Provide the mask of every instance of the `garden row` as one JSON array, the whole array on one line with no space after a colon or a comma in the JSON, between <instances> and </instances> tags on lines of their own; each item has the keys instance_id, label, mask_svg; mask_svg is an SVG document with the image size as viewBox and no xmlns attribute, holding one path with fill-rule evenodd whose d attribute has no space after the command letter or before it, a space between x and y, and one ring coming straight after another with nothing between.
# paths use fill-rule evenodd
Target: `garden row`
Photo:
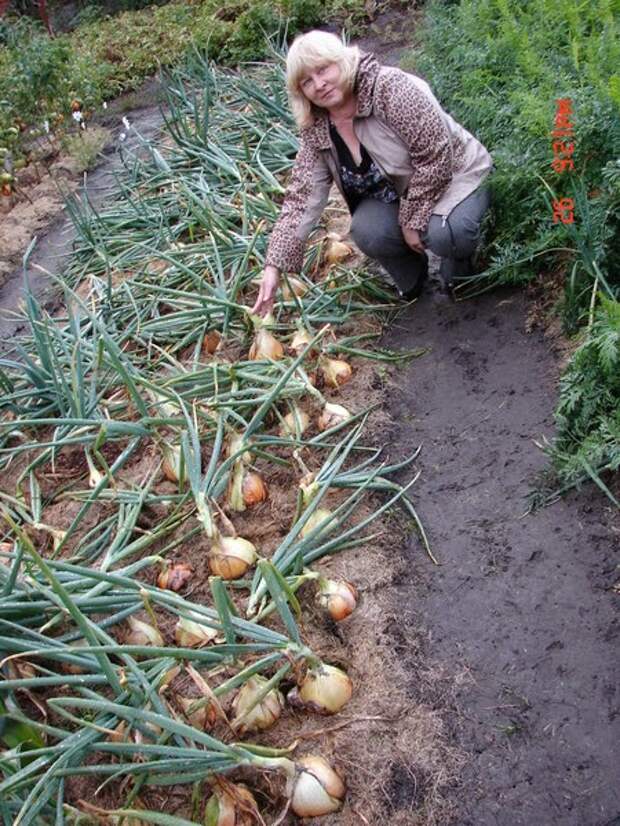
<instances>
[{"instance_id":1,"label":"garden row","mask_svg":"<svg viewBox=\"0 0 620 826\"><path fill-rule=\"evenodd\" d=\"M339 266L351 250L334 237L313 244L301 275L287 281L270 320L247 315L265 254L265 230L277 214L282 178L296 152L280 64L257 67L252 77L225 72L197 55L168 79L166 135L126 158L117 199L98 212L76 202L71 206L79 235L70 265L61 280L66 309L53 318L28 293L26 311L32 332L0 364L1 555L0 562L0 741L0 810L6 824L76 823L254 824L289 808L300 817L340 811L346 784L320 750L300 755L293 744L302 714L336 714L349 702L354 688L351 676L308 642L315 598L336 622L356 609L357 586L314 566L327 555L364 548L386 510L399 503L426 539L406 489L389 478L404 465L390 466L366 443L368 386L347 395L364 363L399 361L408 356L369 348L390 297L369 275Z\"/></svg>"}]
</instances>

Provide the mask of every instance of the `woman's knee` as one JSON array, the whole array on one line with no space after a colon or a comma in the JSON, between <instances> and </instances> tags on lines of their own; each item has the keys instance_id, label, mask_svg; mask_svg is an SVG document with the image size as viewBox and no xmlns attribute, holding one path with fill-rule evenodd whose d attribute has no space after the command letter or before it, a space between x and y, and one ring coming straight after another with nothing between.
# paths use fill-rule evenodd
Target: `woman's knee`
<instances>
[{"instance_id":1,"label":"woman's knee","mask_svg":"<svg viewBox=\"0 0 620 826\"><path fill-rule=\"evenodd\" d=\"M490 205L490 192L485 188L481 188L473 193L456 206L448 216L432 215L427 230L425 238L426 245L434 252L442 257L457 258L467 258L474 253L480 240L482 218Z\"/></svg>"},{"instance_id":2,"label":"woman's knee","mask_svg":"<svg viewBox=\"0 0 620 826\"><path fill-rule=\"evenodd\" d=\"M398 224L398 210L391 205L376 201L368 200L361 203L353 214L350 227L350 235L359 249L365 254L372 258L399 254L405 242Z\"/></svg>"}]
</instances>

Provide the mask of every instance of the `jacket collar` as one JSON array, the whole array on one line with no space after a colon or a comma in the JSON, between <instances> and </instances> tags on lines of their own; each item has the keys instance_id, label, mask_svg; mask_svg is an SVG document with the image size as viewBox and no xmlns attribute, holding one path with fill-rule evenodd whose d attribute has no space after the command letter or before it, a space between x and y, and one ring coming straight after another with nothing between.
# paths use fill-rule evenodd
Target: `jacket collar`
<instances>
[{"instance_id":1,"label":"jacket collar","mask_svg":"<svg viewBox=\"0 0 620 826\"><path fill-rule=\"evenodd\" d=\"M372 111L375 83L381 66L374 54L361 52L354 88L358 101L356 117L368 117ZM331 145L331 140L329 132L329 121L327 111L316 108L314 123L302 130L302 135L307 142L318 149L329 149Z\"/></svg>"}]
</instances>

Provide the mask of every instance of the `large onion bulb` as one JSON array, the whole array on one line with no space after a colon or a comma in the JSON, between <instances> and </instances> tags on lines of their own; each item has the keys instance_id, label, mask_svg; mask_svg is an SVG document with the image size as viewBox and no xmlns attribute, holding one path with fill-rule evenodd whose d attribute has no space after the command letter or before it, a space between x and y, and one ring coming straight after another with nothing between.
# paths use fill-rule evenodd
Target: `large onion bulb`
<instances>
[{"instance_id":1,"label":"large onion bulb","mask_svg":"<svg viewBox=\"0 0 620 826\"><path fill-rule=\"evenodd\" d=\"M259 329L256 333L248 354L248 360L261 360L265 359L278 360L284 357L284 350L282 345L275 336L265 329Z\"/></svg>"},{"instance_id":2,"label":"large onion bulb","mask_svg":"<svg viewBox=\"0 0 620 826\"><path fill-rule=\"evenodd\" d=\"M309 669L298 688L289 693L289 699L293 704L302 705L316 712L324 714L334 714L341 710L351 698L353 687L351 680L345 672L336 667L322 663L316 667Z\"/></svg>"},{"instance_id":3,"label":"large onion bulb","mask_svg":"<svg viewBox=\"0 0 620 826\"><path fill-rule=\"evenodd\" d=\"M164 643L163 637L157 629L151 625L130 615L128 622L130 629L126 639L126 644L136 646L153 646L162 647Z\"/></svg>"},{"instance_id":4,"label":"large onion bulb","mask_svg":"<svg viewBox=\"0 0 620 826\"><path fill-rule=\"evenodd\" d=\"M212 728L217 718L217 711L212 703L206 703L198 705L201 701L201 698L193 698L177 695L176 699L183 711L187 719L192 726L200 730L208 730Z\"/></svg>"},{"instance_id":5,"label":"large onion bulb","mask_svg":"<svg viewBox=\"0 0 620 826\"><path fill-rule=\"evenodd\" d=\"M292 411L285 416L279 431L279 435L284 438L290 436L294 437L298 434L303 434L310 424L310 416L304 411L298 408L296 411Z\"/></svg>"},{"instance_id":6,"label":"large onion bulb","mask_svg":"<svg viewBox=\"0 0 620 826\"><path fill-rule=\"evenodd\" d=\"M337 388L349 381L352 374L352 369L348 362L343 360L324 357L320 362L320 369L326 385L333 388Z\"/></svg>"},{"instance_id":7,"label":"large onion bulb","mask_svg":"<svg viewBox=\"0 0 620 826\"><path fill-rule=\"evenodd\" d=\"M317 535L320 535L331 530L336 526L332 511L326 508L319 507L311 515L300 531L300 537L304 538L317 528L322 528Z\"/></svg>"},{"instance_id":8,"label":"large onion bulb","mask_svg":"<svg viewBox=\"0 0 620 826\"><path fill-rule=\"evenodd\" d=\"M293 351L298 356L308 345L312 340L312 335L306 330L300 327L295 334L289 345L289 349Z\"/></svg>"},{"instance_id":9,"label":"large onion bulb","mask_svg":"<svg viewBox=\"0 0 620 826\"><path fill-rule=\"evenodd\" d=\"M163 456L162 466L162 470L167 480L174 482L184 482L186 477L184 463L182 460L181 450L179 445L162 442L161 448Z\"/></svg>"},{"instance_id":10,"label":"large onion bulb","mask_svg":"<svg viewBox=\"0 0 620 826\"><path fill-rule=\"evenodd\" d=\"M172 565L166 564L166 567L162 570L157 579L157 586L162 589L166 589L178 592L189 582L193 574L193 570L191 566L185 563L177 563Z\"/></svg>"},{"instance_id":11,"label":"large onion bulb","mask_svg":"<svg viewBox=\"0 0 620 826\"><path fill-rule=\"evenodd\" d=\"M292 276L288 276L288 285L285 280L282 286L282 293L285 300L291 300L293 296L302 297L307 291L307 286L299 279Z\"/></svg>"},{"instance_id":12,"label":"large onion bulb","mask_svg":"<svg viewBox=\"0 0 620 826\"><path fill-rule=\"evenodd\" d=\"M334 621L340 621L344 619L354 611L357 605L358 593L355 587L350 583L345 580L331 580L327 579L320 582L317 598L319 604L327 610Z\"/></svg>"},{"instance_id":13,"label":"large onion bulb","mask_svg":"<svg viewBox=\"0 0 620 826\"><path fill-rule=\"evenodd\" d=\"M297 761L296 765L299 772L294 784L291 803L294 813L301 817L310 817L319 816L335 812L341 808L346 789L341 777L323 757L316 755L308 755Z\"/></svg>"},{"instance_id":14,"label":"large onion bulb","mask_svg":"<svg viewBox=\"0 0 620 826\"><path fill-rule=\"evenodd\" d=\"M204 646L215 640L218 633L216 629L202 623L183 617L179 617L175 629L175 640L178 646L184 648L191 648Z\"/></svg>"},{"instance_id":15,"label":"large onion bulb","mask_svg":"<svg viewBox=\"0 0 620 826\"><path fill-rule=\"evenodd\" d=\"M326 402L322 412L319 417L318 422L319 431L324 431L339 424L351 418L351 414L344 406L333 403Z\"/></svg>"},{"instance_id":16,"label":"large onion bulb","mask_svg":"<svg viewBox=\"0 0 620 826\"><path fill-rule=\"evenodd\" d=\"M204 821L205 826L250 826L263 821L259 819L257 804L251 792L242 784L226 783L224 787L217 787L206 805Z\"/></svg>"},{"instance_id":17,"label":"large onion bulb","mask_svg":"<svg viewBox=\"0 0 620 826\"><path fill-rule=\"evenodd\" d=\"M326 250L325 257L328 264L336 264L344 260L352 254L352 248L348 245L342 242L337 234L332 234L330 233L328 237L329 239Z\"/></svg>"},{"instance_id":18,"label":"large onion bulb","mask_svg":"<svg viewBox=\"0 0 620 826\"><path fill-rule=\"evenodd\" d=\"M219 537L209 551L209 565L212 573L226 580L236 579L244 575L257 559L257 553L254 545L247 540L240 537Z\"/></svg>"},{"instance_id":19,"label":"large onion bulb","mask_svg":"<svg viewBox=\"0 0 620 826\"><path fill-rule=\"evenodd\" d=\"M260 700L257 699L264 690L268 680L260 675L255 675L245 683L233 701L233 708L235 715L231 725L241 733L267 729L274 725L280 716L284 703L283 696L277 689L273 688Z\"/></svg>"}]
</instances>

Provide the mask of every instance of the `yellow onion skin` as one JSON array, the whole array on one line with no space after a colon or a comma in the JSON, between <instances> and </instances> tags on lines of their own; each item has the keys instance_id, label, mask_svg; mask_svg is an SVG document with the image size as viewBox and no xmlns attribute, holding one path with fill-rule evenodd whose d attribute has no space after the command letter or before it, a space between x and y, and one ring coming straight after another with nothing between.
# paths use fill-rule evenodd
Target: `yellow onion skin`
<instances>
[{"instance_id":1,"label":"yellow onion skin","mask_svg":"<svg viewBox=\"0 0 620 826\"><path fill-rule=\"evenodd\" d=\"M259 822L254 813L259 813L254 796L244 785L227 783L225 788L230 789L230 793L224 790L216 789L205 809L204 826L252 826Z\"/></svg>"},{"instance_id":2,"label":"yellow onion skin","mask_svg":"<svg viewBox=\"0 0 620 826\"><path fill-rule=\"evenodd\" d=\"M213 355L219 347L221 340L221 335L219 331L215 330L210 330L205 335L203 339L202 350L203 355Z\"/></svg>"},{"instance_id":3,"label":"yellow onion skin","mask_svg":"<svg viewBox=\"0 0 620 826\"><path fill-rule=\"evenodd\" d=\"M351 698L353 689L352 682L346 673L337 667L321 663L318 667L309 669L299 686L288 694L288 698L291 704L301 706L318 713L325 714L334 714L341 710Z\"/></svg>"},{"instance_id":4,"label":"yellow onion skin","mask_svg":"<svg viewBox=\"0 0 620 826\"><path fill-rule=\"evenodd\" d=\"M336 264L346 259L352 254L352 250L350 246L344 243L334 236L328 242L325 258L328 264Z\"/></svg>"},{"instance_id":5,"label":"yellow onion skin","mask_svg":"<svg viewBox=\"0 0 620 826\"><path fill-rule=\"evenodd\" d=\"M317 597L319 604L327 610L333 620L337 622L342 621L352 613L357 606L358 596L358 591L352 584L345 580L326 580L320 587Z\"/></svg>"},{"instance_id":6,"label":"yellow onion skin","mask_svg":"<svg viewBox=\"0 0 620 826\"><path fill-rule=\"evenodd\" d=\"M326 385L333 388L337 388L349 381L352 375L352 368L345 360L325 358L320 361L320 370Z\"/></svg>"},{"instance_id":7,"label":"yellow onion skin","mask_svg":"<svg viewBox=\"0 0 620 826\"><path fill-rule=\"evenodd\" d=\"M265 501L268 496L268 490L266 485L260 474L251 471L244 474L242 485L242 490L243 500L246 506L251 507Z\"/></svg>"},{"instance_id":8,"label":"yellow onion skin","mask_svg":"<svg viewBox=\"0 0 620 826\"><path fill-rule=\"evenodd\" d=\"M302 329L297 331L290 343L289 348L295 355L299 355L307 346L312 341L312 336L305 330Z\"/></svg>"},{"instance_id":9,"label":"yellow onion skin","mask_svg":"<svg viewBox=\"0 0 620 826\"><path fill-rule=\"evenodd\" d=\"M157 579L157 586L162 589L166 589L178 592L189 582L193 574L193 570L191 566L185 563L178 563L168 567L160 573Z\"/></svg>"},{"instance_id":10,"label":"yellow onion skin","mask_svg":"<svg viewBox=\"0 0 620 826\"><path fill-rule=\"evenodd\" d=\"M335 527L334 520L332 513L329 509L318 507L313 513L300 531L300 537L304 538L310 534L315 529L319 526L323 526L316 536L319 536L327 531L331 530Z\"/></svg>"},{"instance_id":11,"label":"yellow onion skin","mask_svg":"<svg viewBox=\"0 0 620 826\"><path fill-rule=\"evenodd\" d=\"M293 299L293 296L301 297L306 293L308 289L302 281L292 276L288 276L288 285L285 281L282 286L282 293L283 297L286 301Z\"/></svg>"},{"instance_id":12,"label":"yellow onion skin","mask_svg":"<svg viewBox=\"0 0 620 826\"><path fill-rule=\"evenodd\" d=\"M240 537L221 537L211 548L209 555L209 564L211 571L215 576L219 576L226 580L233 580L243 576L254 563L257 557L255 546L250 542Z\"/></svg>"},{"instance_id":13,"label":"yellow onion skin","mask_svg":"<svg viewBox=\"0 0 620 826\"><path fill-rule=\"evenodd\" d=\"M217 712L212 703L203 705L192 711L191 708L200 698L193 698L178 696L176 698L190 724L197 729L207 731L211 729L215 723L217 718Z\"/></svg>"},{"instance_id":14,"label":"yellow onion skin","mask_svg":"<svg viewBox=\"0 0 620 826\"><path fill-rule=\"evenodd\" d=\"M178 646L182 648L191 648L204 646L214 641L217 636L217 631L202 623L184 618L180 617L175 627L175 640Z\"/></svg>"},{"instance_id":15,"label":"yellow onion skin","mask_svg":"<svg viewBox=\"0 0 620 826\"><path fill-rule=\"evenodd\" d=\"M264 688L268 681L259 675L255 675L246 682L233 701L233 709L235 713L235 718L232 722L232 726L241 734L250 731L256 731L265 730L272 727L280 717L284 704L284 699L280 691L272 688L257 705L249 711L256 697Z\"/></svg>"},{"instance_id":16,"label":"yellow onion skin","mask_svg":"<svg viewBox=\"0 0 620 826\"><path fill-rule=\"evenodd\" d=\"M333 403L327 402L323 410L318 419L318 427L320 431L324 431L341 423L351 418L351 414L344 406Z\"/></svg>"},{"instance_id":17,"label":"yellow onion skin","mask_svg":"<svg viewBox=\"0 0 620 826\"><path fill-rule=\"evenodd\" d=\"M294 813L300 817L312 817L324 815L338 811L341 807L346 792L346 788L342 779L325 758L318 755L307 755L295 762L298 772L294 785L291 800L291 806Z\"/></svg>"},{"instance_id":18,"label":"yellow onion skin","mask_svg":"<svg viewBox=\"0 0 620 826\"><path fill-rule=\"evenodd\" d=\"M286 415L280 428L279 433L280 437L296 437L298 427L299 433L303 434L310 424L310 417L305 411L299 410L297 414L291 412Z\"/></svg>"},{"instance_id":19,"label":"yellow onion skin","mask_svg":"<svg viewBox=\"0 0 620 826\"><path fill-rule=\"evenodd\" d=\"M163 457L162 466L162 471L167 481L184 483L186 476L184 466L182 473L181 466L181 448L177 445L170 445L165 442L162 446Z\"/></svg>"},{"instance_id":20,"label":"yellow onion skin","mask_svg":"<svg viewBox=\"0 0 620 826\"><path fill-rule=\"evenodd\" d=\"M260 360L265 359L278 360L284 358L284 348L277 338L268 331L264 329L259 329L256 333L248 354L248 360Z\"/></svg>"},{"instance_id":21,"label":"yellow onion skin","mask_svg":"<svg viewBox=\"0 0 620 826\"><path fill-rule=\"evenodd\" d=\"M151 645L161 647L165 644L162 636L157 629L151 625L130 615L128 622L130 629L126 639L126 644L130 645L141 646Z\"/></svg>"}]
</instances>

